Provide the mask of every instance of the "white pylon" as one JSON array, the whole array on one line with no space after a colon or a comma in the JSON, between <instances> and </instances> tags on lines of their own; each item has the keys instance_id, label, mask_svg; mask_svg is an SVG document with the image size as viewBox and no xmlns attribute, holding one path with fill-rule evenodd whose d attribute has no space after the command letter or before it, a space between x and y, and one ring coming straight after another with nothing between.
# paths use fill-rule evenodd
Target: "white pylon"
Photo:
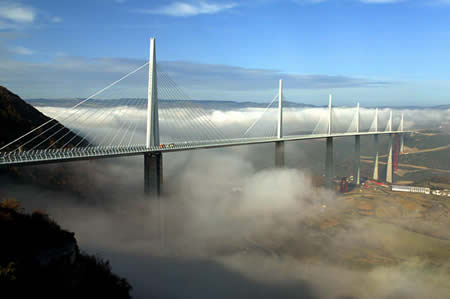
<instances>
[{"instance_id":1,"label":"white pylon","mask_svg":"<svg viewBox=\"0 0 450 299\"><path fill-rule=\"evenodd\" d=\"M401 116L400 127L400 131L403 131L404 129L404 113L402 112Z\"/></svg>"},{"instance_id":2,"label":"white pylon","mask_svg":"<svg viewBox=\"0 0 450 299\"><path fill-rule=\"evenodd\" d=\"M400 134L400 153L404 153L404 140L405 136L404 134ZM402 111L401 117L400 128L399 128L402 133L404 130L404 114Z\"/></svg>"},{"instance_id":3,"label":"white pylon","mask_svg":"<svg viewBox=\"0 0 450 299\"><path fill-rule=\"evenodd\" d=\"M378 130L378 108L376 108L375 115L375 132L378 132L379 128Z\"/></svg>"},{"instance_id":4,"label":"white pylon","mask_svg":"<svg viewBox=\"0 0 450 299\"><path fill-rule=\"evenodd\" d=\"M159 127L158 106L157 83L156 58L155 39L151 37L150 42L149 71L148 86L148 96L147 119L147 123L146 146L148 148L160 145L159 144Z\"/></svg>"},{"instance_id":5,"label":"white pylon","mask_svg":"<svg viewBox=\"0 0 450 299\"><path fill-rule=\"evenodd\" d=\"M392 123L393 125L392 109L390 110L389 123L389 132L392 132L392 127L393 129Z\"/></svg>"},{"instance_id":6,"label":"white pylon","mask_svg":"<svg viewBox=\"0 0 450 299\"><path fill-rule=\"evenodd\" d=\"M278 138L282 138L283 136L283 95L282 91L283 87L283 83L281 79L279 81L279 97L278 95L279 101L278 122L277 131L277 136Z\"/></svg>"},{"instance_id":7,"label":"white pylon","mask_svg":"<svg viewBox=\"0 0 450 299\"><path fill-rule=\"evenodd\" d=\"M356 118L356 132L359 133L360 131L360 104L358 101L357 105Z\"/></svg>"},{"instance_id":8,"label":"white pylon","mask_svg":"<svg viewBox=\"0 0 450 299\"><path fill-rule=\"evenodd\" d=\"M331 135L332 131L332 96L330 93L329 98L329 109L328 126L328 135Z\"/></svg>"}]
</instances>

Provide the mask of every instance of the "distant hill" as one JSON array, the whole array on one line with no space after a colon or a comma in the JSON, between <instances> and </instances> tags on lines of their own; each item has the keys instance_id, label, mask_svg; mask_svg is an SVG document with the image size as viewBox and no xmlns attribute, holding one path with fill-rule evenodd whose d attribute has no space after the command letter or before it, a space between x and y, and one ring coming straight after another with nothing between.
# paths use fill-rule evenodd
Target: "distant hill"
<instances>
[{"instance_id":1,"label":"distant hill","mask_svg":"<svg viewBox=\"0 0 450 299\"><path fill-rule=\"evenodd\" d=\"M191 103L196 106L204 109L225 110L249 108L265 108L269 103L260 103L247 101L247 102L226 101L204 100L192 100ZM79 103L83 99L27 99L26 101L30 104L37 107L41 106L62 107L71 107ZM122 98L120 99L111 99L107 100L97 99L92 99L90 103L83 104L86 106L92 105L101 106L105 103L110 107L123 105L130 101L128 98ZM298 108L307 107L320 107L320 106L284 101L284 107L294 107ZM170 102L172 108L174 103L179 103L180 105L184 105L185 101L173 100L159 100L160 105L163 107Z\"/></svg>"},{"instance_id":2,"label":"distant hill","mask_svg":"<svg viewBox=\"0 0 450 299\"><path fill-rule=\"evenodd\" d=\"M433 107L433 108L440 109L450 109L450 104L446 105L441 105Z\"/></svg>"},{"instance_id":3,"label":"distant hill","mask_svg":"<svg viewBox=\"0 0 450 299\"><path fill-rule=\"evenodd\" d=\"M0 148L26 133L52 119L40 112L31 105L27 103L14 93L11 92L6 88L0 85ZM29 149L38 146L35 148L46 148L53 144L57 139L65 135L57 145L62 145L69 141L68 147L79 143L82 147L89 143L55 120L35 131L25 138L25 140L36 138L22 149ZM12 150L17 148L18 144L14 144L3 150L5 151ZM49 138L54 132L59 132L54 136Z\"/></svg>"},{"instance_id":4,"label":"distant hill","mask_svg":"<svg viewBox=\"0 0 450 299\"><path fill-rule=\"evenodd\" d=\"M441 110L450 109L450 105L438 105L436 106L379 106L380 109L387 108L398 109L398 110L402 109L417 110L428 109L432 109ZM371 107L374 108L376 107Z\"/></svg>"},{"instance_id":5,"label":"distant hill","mask_svg":"<svg viewBox=\"0 0 450 299\"><path fill-rule=\"evenodd\" d=\"M269 103L252 102L250 101L243 102L214 100L193 100L191 101L195 106L207 109L222 110L226 110L250 108L265 108ZM54 107L72 107L84 99L40 99L27 99L26 101L30 104L37 107L49 106ZM88 101L84 106L101 106L104 104L110 106L108 107L125 105L131 99L125 98L119 99L110 99L106 100L102 99L92 99L90 104ZM407 109L413 110L430 109L450 109L450 105L440 105L436 106L381 106L377 108ZM284 107L290 108L327 107L327 105L316 105L287 101L283 101ZM174 100L159 100L161 106L163 107L168 103L177 103L184 104L180 101ZM278 107L275 102L272 107ZM376 108L371 106L365 108ZM348 107L346 106L336 106L339 107Z\"/></svg>"}]
</instances>

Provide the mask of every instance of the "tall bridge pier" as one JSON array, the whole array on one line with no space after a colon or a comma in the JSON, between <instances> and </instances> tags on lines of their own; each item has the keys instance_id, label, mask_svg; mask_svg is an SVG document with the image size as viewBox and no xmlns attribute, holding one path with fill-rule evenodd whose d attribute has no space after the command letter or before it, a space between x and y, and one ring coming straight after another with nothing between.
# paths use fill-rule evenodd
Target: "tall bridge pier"
<instances>
[{"instance_id":1,"label":"tall bridge pier","mask_svg":"<svg viewBox=\"0 0 450 299\"><path fill-rule=\"evenodd\" d=\"M374 165L373 176L373 180L379 180L379 140L378 135L374 135L374 147L376 152L375 154Z\"/></svg>"},{"instance_id":2,"label":"tall bridge pier","mask_svg":"<svg viewBox=\"0 0 450 299\"><path fill-rule=\"evenodd\" d=\"M162 157L162 153L145 153L144 156L144 190L145 194L154 197L158 197L161 195L162 187L163 168Z\"/></svg>"},{"instance_id":3,"label":"tall bridge pier","mask_svg":"<svg viewBox=\"0 0 450 299\"><path fill-rule=\"evenodd\" d=\"M333 138L331 137L327 137L326 140L326 149L325 170L325 180L326 180L325 184L328 188L332 186L332 182L334 175L334 157L333 142Z\"/></svg>"},{"instance_id":4,"label":"tall bridge pier","mask_svg":"<svg viewBox=\"0 0 450 299\"><path fill-rule=\"evenodd\" d=\"M393 134L389 134L388 156L387 162L386 175L386 182L391 183L393 182Z\"/></svg>"},{"instance_id":5,"label":"tall bridge pier","mask_svg":"<svg viewBox=\"0 0 450 299\"><path fill-rule=\"evenodd\" d=\"M276 168L283 168L285 165L285 143L282 141L277 141L279 142L275 142L275 164Z\"/></svg>"},{"instance_id":6,"label":"tall bridge pier","mask_svg":"<svg viewBox=\"0 0 450 299\"><path fill-rule=\"evenodd\" d=\"M400 142L400 144L399 153L403 154L404 152L404 141L405 135L402 133L403 134L399 134Z\"/></svg>"},{"instance_id":7,"label":"tall bridge pier","mask_svg":"<svg viewBox=\"0 0 450 299\"><path fill-rule=\"evenodd\" d=\"M355 162L355 181L357 185L360 185L360 180L361 182L360 175L360 156L361 152L360 147L360 136L355 136L355 143L354 154Z\"/></svg>"}]
</instances>

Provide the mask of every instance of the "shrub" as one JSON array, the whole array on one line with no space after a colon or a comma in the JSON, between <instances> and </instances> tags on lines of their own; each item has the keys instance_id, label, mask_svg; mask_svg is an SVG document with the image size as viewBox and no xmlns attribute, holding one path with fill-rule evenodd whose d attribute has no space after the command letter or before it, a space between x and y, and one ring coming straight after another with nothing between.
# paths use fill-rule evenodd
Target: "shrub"
<instances>
[{"instance_id":1,"label":"shrub","mask_svg":"<svg viewBox=\"0 0 450 299\"><path fill-rule=\"evenodd\" d=\"M15 263L11 262L6 266L4 267L0 266L0 281L1 283L5 282L8 283L8 282L16 280L16 270Z\"/></svg>"},{"instance_id":2,"label":"shrub","mask_svg":"<svg viewBox=\"0 0 450 299\"><path fill-rule=\"evenodd\" d=\"M20 202L15 199L11 198L7 199L3 199L0 203L0 208L8 209L16 211L19 211L20 207L21 207Z\"/></svg>"}]
</instances>

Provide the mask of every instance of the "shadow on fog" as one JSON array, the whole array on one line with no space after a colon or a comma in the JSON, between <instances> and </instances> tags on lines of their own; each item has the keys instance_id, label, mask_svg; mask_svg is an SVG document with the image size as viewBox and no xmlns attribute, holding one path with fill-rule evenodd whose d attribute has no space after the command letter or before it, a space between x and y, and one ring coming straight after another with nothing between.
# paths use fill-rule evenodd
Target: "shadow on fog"
<instances>
[{"instance_id":1,"label":"shadow on fog","mask_svg":"<svg viewBox=\"0 0 450 299\"><path fill-rule=\"evenodd\" d=\"M239 273L230 270L219 263L208 260L201 260L158 257L117 253L103 253L110 259L114 261L114 270L116 270L133 282L133 298L139 298L234 298L289 298L312 299L318 298L305 281L287 282L272 284L267 284L252 280Z\"/></svg>"}]
</instances>

